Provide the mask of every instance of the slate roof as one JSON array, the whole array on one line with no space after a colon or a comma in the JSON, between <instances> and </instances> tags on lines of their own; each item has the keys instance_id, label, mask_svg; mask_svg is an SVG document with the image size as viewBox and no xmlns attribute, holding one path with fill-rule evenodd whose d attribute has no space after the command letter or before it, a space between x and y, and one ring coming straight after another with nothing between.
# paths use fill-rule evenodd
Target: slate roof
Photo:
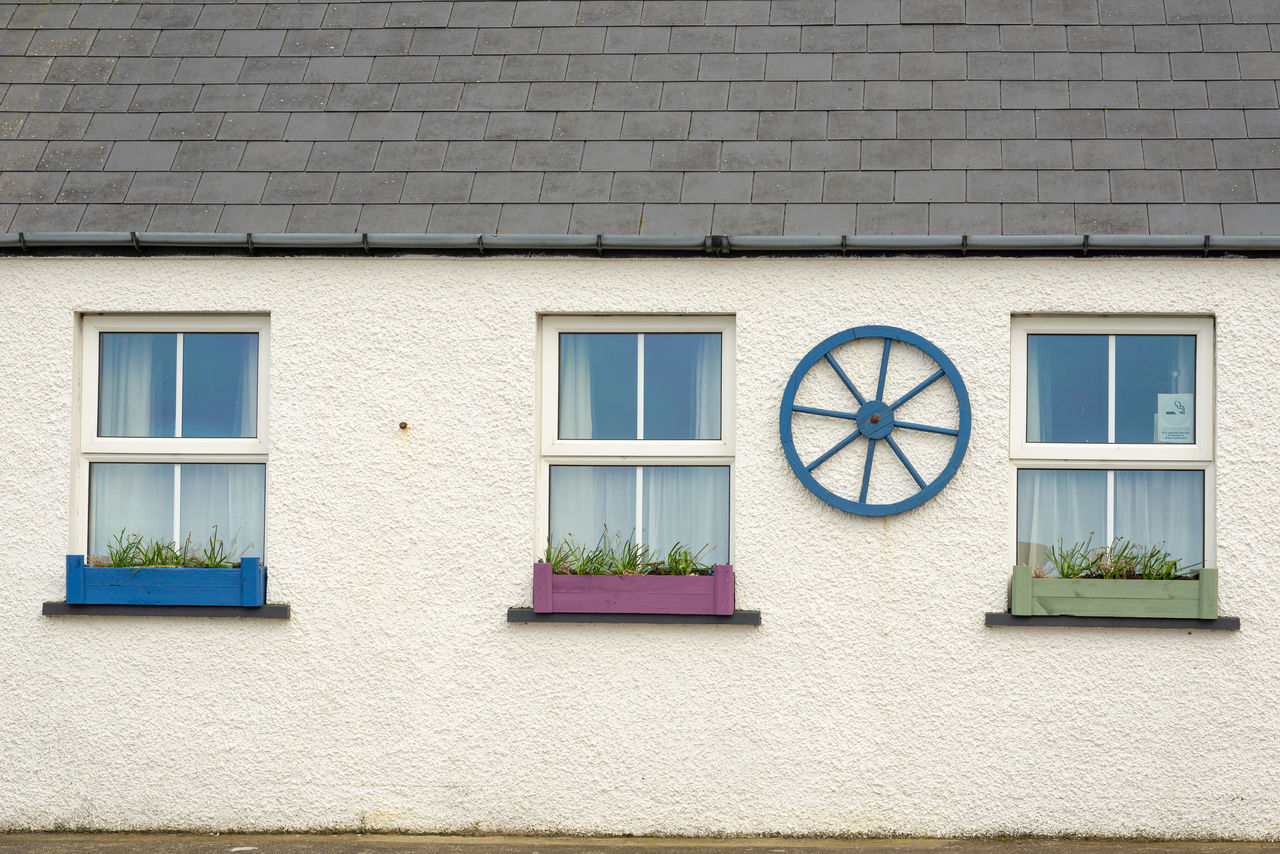
<instances>
[{"instance_id":1,"label":"slate roof","mask_svg":"<svg viewBox=\"0 0 1280 854\"><path fill-rule=\"evenodd\" d=\"M0 231L87 231L707 234L1280 234L1280 0L549 0L406 2L19 3L0 7Z\"/></svg>"}]
</instances>

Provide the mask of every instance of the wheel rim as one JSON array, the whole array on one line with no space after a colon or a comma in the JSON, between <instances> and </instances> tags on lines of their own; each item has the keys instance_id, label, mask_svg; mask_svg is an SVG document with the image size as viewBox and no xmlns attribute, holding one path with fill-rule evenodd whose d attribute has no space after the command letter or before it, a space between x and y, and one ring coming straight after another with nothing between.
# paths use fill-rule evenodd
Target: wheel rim
<instances>
[{"instance_id":1,"label":"wheel rim","mask_svg":"<svg viewBox=\"0 0 1280 854\"><path fill-rule=\"evenodd\" d=\"M781 442L788 461L797 478L817 497L837 508L858 516L888 516L918 507L937 495L954 476L966 451L970 433L971 412L966 387L955 365L938 347L917 334L892 326L860 326L832 335L812 349L795 368L784 391L779 420ZM854 422L853 432L805 464L795 447L793 417L796 413ZM954 437L954 445L944 466L929 482L924 479L894 437L899 430L933 433ZM925 390L942 381L949 383L958 409L958 425L954 428L902 420L897 411ZM843 345L859 339L884 339L875 394L863 393L832 354ZM795 397L806 375L821 362L827 363L858 405L843 410L797 405ZM885 400L886 378L895 343L912 346L934 362L936 370L904 394ZM874 503L868 499L878 445L883 445L907 472L918 491L894 502ZM866 447L861 485L854 496L842 496L821 482L815 472L831 459L857 445Z\"/></svg>"}]
</instances>

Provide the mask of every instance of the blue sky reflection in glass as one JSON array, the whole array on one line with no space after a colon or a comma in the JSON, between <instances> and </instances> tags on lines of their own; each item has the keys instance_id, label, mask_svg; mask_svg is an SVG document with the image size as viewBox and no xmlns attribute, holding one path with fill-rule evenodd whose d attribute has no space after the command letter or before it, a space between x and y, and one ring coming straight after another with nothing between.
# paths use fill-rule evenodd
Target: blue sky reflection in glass
<instances>
[{"instance_id":1,"label":"blue sky reflection in glass","mask_svg":"<svg viewBox=\"0 0 1280 854\"><path fill-rule=\"evenodd\" d=\"M559 397L559 439L656 440L720 439L721 432L721 336L717 333L564 333L560 334Z\"/></svg>"}]
</instances>

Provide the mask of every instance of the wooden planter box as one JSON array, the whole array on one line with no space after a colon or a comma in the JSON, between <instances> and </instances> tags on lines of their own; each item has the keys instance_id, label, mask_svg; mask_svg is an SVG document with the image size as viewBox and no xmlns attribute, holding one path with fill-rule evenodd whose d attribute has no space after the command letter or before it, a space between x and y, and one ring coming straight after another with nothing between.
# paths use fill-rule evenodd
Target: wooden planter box
<instances>
[{"instance_id":1,"label":"wooden planter box","mask_svg":"<svg viewBox=\"0 0 1280 854\"><path fill-rule=\"evenodd\" d=\"M207 606L261 606L265 604L266 567L261 565L259 558L242 558L239 568L121 567L98 567L87 565L83 555L66 555L66 587L68 604L194 605Z\"/></svg>"},{"instance_id":2,"label":"wooden planter box","mask_svg":"<svg viewBox=\"0 0 1280 854\"><path fill-rule=\"evenodd\" d=\"M535 563L534 568L533 595L534 613L609 613L699 615L733 615L735 608L735 581L732 565L716 565L709 576L613 575L574 575L553 573L551 563Z\"/></svg>"},{"instance_id":3,"label":"wooden planter box","mask_svg":"<svg viewBox=\"0 0 1280 854\"><path fill-rule=\"evenodd\" d=\"M1092 579L1047 577L1034 577L1030 566L1014 566L1010 588L1010 613L1017 616L1064 615L1087 617L1137 617L1198 619L1211 620L1218 618L1218 569L1201 569L1199 580Z\"/></svg>"}]
</instances>

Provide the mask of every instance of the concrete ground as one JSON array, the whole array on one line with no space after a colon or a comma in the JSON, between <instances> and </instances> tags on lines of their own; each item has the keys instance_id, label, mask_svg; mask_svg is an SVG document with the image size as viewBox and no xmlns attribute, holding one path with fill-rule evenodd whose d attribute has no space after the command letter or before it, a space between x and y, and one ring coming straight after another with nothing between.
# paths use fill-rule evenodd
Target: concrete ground
<instances>
[{"instance_id":1,"label":"concrete ground","mask_svg":"<svg viewBox=\"0 0 1280 854\"><path fill-rule=\"evenodd\" d=\"M1232 843L1127 841L1119 840L991 839L972 840L910 839L870 840L586 838L538 837L465 837L370 835L152 834L0 833L0 854L130 854L135 851L144 854L927 854L1185 854L1280 854L1280 843Z\"/></svg>"}]
</instances>

